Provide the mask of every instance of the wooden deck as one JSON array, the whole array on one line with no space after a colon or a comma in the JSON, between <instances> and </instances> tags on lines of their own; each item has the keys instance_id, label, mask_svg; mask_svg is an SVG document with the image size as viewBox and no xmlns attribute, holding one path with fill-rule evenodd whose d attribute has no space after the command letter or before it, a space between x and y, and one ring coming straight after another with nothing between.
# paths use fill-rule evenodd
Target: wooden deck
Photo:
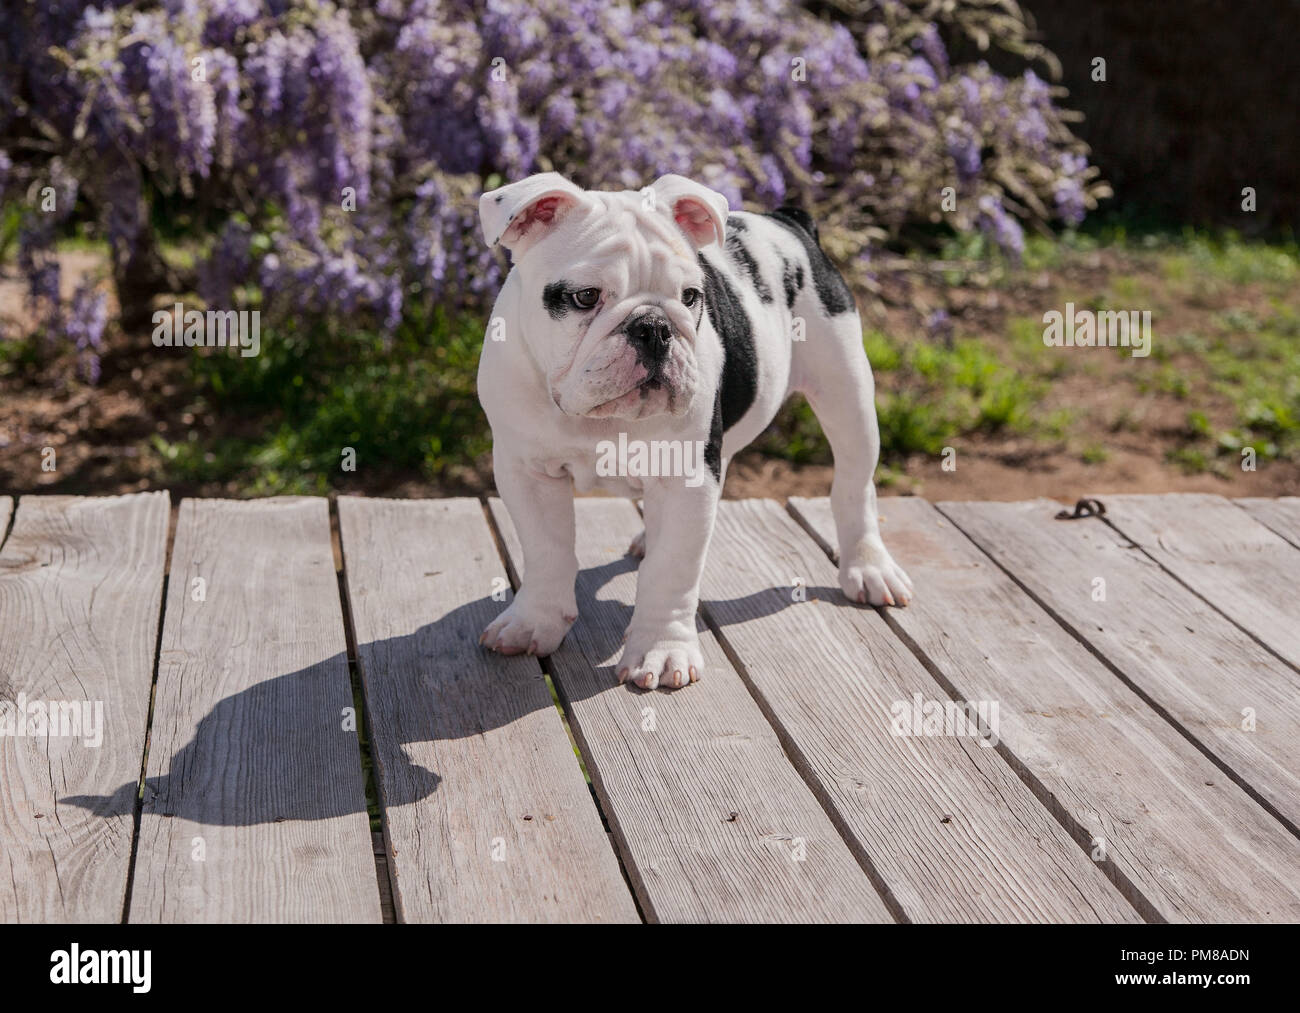
<instances>
[{"instance_id":1,"label":"wooden deck","mask_svg":"<svg viewBox=\"0 0 1300 1013\"><path fill-rule=\"evenodd\" d=\"M1057 502L932 504L915 498L882 500L885 538L918 587L912 607L880 611L847 605L837 589L828 501L724 501L704 579L700 625L708 670L695 687L647 693L617 684L612 668L635 593L635 564L623 552L641 524L634 504L610 499L578 500L580 619L559 652L547 660L486 654L477 636L508 599L520 556L513 528L500 502L290 498L249 501L184 500L173 519L165 492L106 498L0 497L0 694L12 719L0 742L0 922L549 921L1300 922L1300 498L1232 501L1210 495L1104 496L1105 516L1059 521ZM74 735L18 734L11 716L39 700L103 710L98 746L87 723ZM900 714L953 702L997 708L992 738L950 733Z\"/></svg>"}]
</instances>

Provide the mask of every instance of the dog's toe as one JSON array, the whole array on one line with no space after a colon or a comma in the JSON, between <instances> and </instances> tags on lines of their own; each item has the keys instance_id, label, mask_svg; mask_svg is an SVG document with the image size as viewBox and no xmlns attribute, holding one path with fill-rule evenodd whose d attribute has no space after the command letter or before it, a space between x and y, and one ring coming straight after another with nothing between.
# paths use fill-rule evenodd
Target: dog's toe
<instances>
[{"instance_id":1,"label":"dog's toe","mask_svg":"<svg viewBox=\"0 0 1300 1013\"><path fill-rule=\"evenodd\" d=\"M544 598L525 598L522 593L482 632L480 643L488 649L504 655L528 654L545 656L557 649L576 617L576 608L559 608Z\"/></svg>"},{"instance_id":2,"label":"dog's toe","mask_svg":"<svg viewBox=\"0 0 1300 1013\"><path fill-rule=\"evenodd\" d=\"M621 681L630 681L642 689L679 689L698 681L705 666L697 639L644 638L631 634L618 667Z\"/></svg>"},{"instance_id":3,"label":"dog's toe","mask_svg":"<svg viewBox=\"0 0 1300 1013\"><path fill-rule=\"evenodd\" d=\"M842 590L851 601L874 606L907 606L915 596L910 578L881 545L854 554L853 559L842 564L839 573L839 579Z\"/></svg>"}]
</instances>

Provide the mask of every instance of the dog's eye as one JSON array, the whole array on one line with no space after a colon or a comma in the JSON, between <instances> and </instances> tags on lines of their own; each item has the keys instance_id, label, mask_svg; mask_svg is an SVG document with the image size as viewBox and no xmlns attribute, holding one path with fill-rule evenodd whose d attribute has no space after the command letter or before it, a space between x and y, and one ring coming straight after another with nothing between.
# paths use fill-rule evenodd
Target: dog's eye
<instances>
[{"instance_id":1,"label":"dog's eye","mask_svg":"<svg viewBox=\"0 0 1300 1013\"><path fill-rule=\"evenodd\" d=\"M599 288L588 288L569 293L569 299L575 307L581 310L588 310L594 307L598 303L601 293Z\"/></svg>"},{"instance_id":2,"label":"dog's eye","mask_svg":"<svg viewBox=\"0 0 1300 1013\"><path fill-rule=\"evenodd\" d=\"M697 289L689 288L683 291L681 299L682 303L688 308L693 307L700 298L702 298L702 293Z\"/></svg>"}]
</instances>

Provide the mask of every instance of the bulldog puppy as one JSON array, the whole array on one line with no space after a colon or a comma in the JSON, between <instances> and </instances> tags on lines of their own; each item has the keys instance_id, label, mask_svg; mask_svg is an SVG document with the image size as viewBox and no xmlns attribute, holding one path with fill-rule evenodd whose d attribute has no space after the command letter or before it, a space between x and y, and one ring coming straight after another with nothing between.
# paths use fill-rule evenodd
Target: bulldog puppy
<instances>
[{"instance_id":1,"label":"bulldog puppy","mask_svg":"<svg viewBox=\"0 0 1300 1013\"><path fill-rule=\"evenodd\" d=\"M840 553L839 584L850 600L866 605L907 605L912 582L888 553L879 533L873 475L880 448L872 378L853 295L819 246L816 226L805 212L787 207L768 214L730 212L726 197L683 176L665 175L643 191L585 191L556 173L543 173L484 194L479 203L485 240L509 248L513 265L494 307L480 362L478 393L493 433L495 482L518 532L524 555L523 583L513 601L483 633L482 644L503 654L554 652L577 617L574 491L602 490L643 500L645 530L629 551L642 556L634 611L617 671L643 688L680 687L696 680L704 669L696 628L699 585L728 459L764 431L791 392L803 392L818 417L835 456L832 502Z\"/></svg>"}]
</instances>

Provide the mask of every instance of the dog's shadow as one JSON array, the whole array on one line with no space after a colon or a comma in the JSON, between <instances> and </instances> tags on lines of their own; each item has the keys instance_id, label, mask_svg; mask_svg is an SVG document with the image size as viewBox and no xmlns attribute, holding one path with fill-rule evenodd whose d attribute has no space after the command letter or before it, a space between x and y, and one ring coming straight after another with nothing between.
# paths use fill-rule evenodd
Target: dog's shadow
<instances>
[{"instance_id":1,"label":"dog's shadow","mask_svg":"<svg viewBox=\"0 0 1300 1013\"><path fill-rule=\"evenodd\" d=\"M365 809L355 782L331 783L327 772L359 761L358 745L341 712L353 702L340 674L347 657L338 655L223 698L200 721L193 738L170 758L166 773L145 779L142 811L207 825L245 825L346 816ZM478 736L552 704L535 658L498 656L479 645L481 631L508 603L484 596L407 635L357 644L371 723L400 746ZM631 685L619 685L614 667L632 605L599 593L609 581L636 568L637 560L626 557L583 571L578 584L579 621L560 650L576 652L580 638L585 656L611 660L584 678L565 680L566 697L572 702L603 692L644 692ZM405 748L378 749L374 742L376 788L386 809L431 796L442 780L438 773L410 761ZM789 587L774 587L740 598L716 602L718 612L750 618L772 614L794 604ZM132 780L107 796L69 796L59 800L105 817L133 813L140 784ZM837 588L811 587L806 596L850 606Z\"/></svg>"}]
</instances>

